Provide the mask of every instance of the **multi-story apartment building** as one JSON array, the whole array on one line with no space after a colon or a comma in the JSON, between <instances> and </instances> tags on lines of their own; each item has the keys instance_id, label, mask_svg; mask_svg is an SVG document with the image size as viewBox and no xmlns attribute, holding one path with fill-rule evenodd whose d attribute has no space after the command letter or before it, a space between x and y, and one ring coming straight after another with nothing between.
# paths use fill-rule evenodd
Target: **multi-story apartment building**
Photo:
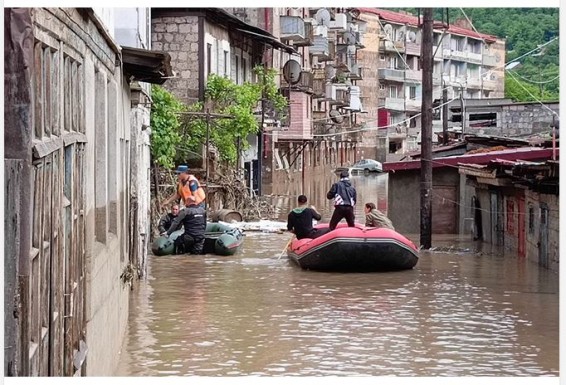
<instances>
[{"instance_id":1,"label":"multi-story apartment building","mask_svg":"<svg viewBox=\"0 0 566 385\"><path fill-rule=\"evenodd\" d=\"M306 176L319 170L350 163L357 159L363 142L364 114L360 86L356 83L363 79L364 71L358 60L358 52L364 48L364 35L366 23L358 18L359 14L356 10L341 8L273 8L272 31L281 41L294 47L298 53L289 54L283 53L281 59L281 92L288 97L290 109L287 119L274 128L266 128L269 145L274 152L266 160L266 172L271 175L264 178L267 185L303 180ZM375 148L375 143L371 143L369 148ZM289 76L297 72L296 78Z\"/></svg>"},{"instance_id":2,"label":"multi-story apartment building","mask_svg":"<svg viewBox=\"0 0 566 385\"><path fill-rule=\"evenodd\" d=\"M377 116L374 115L375 109L369 117L376 118L379 148L386 151L380 151L379 160L386 161L390 154L400 154L417 149L420 139L420 118L422 94L422 74L420 63L422 40L418 17L405 13L373 8L361 8L361 14L363 19L378 26L367 33L366 44L368 50L377 51L379 56L376 64L373 59L361 65L377 69L377 82L372 78L372 86L378 85ZM433 99L437 104L441 104L443 89L448 91L448 100L459 98L499 98L503 96L504 84L505 42L497 37L473 31L472 26L458 20L455 24L445 25L435 21L433 48L434 57L433 78ZM433 130L442 130L441 113L436 113Z\"/></svg>"}]
</instances>

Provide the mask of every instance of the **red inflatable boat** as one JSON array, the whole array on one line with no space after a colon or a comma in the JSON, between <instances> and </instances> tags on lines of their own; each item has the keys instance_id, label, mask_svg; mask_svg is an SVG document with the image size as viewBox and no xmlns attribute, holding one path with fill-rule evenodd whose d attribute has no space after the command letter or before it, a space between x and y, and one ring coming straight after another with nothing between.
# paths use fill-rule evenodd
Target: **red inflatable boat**
<instances>
[{"instance_id":1,"label":"red inflatable boat","mask_svg":"<svg viewBox=\"0 0 566 385\"><path fill-rule=\"evenodd\" d=\"M360 224L350 228L344 223L340 223L336 229L315 239L309 239L293 240L287 251L290 259L303 269L323 271L355 271L359 272L388 271L412 269L418 261L418 249L409 239L391 229L366 227ZM328 228L328 224L318 224L315 228Z\"/></svg>"}]
</instances>

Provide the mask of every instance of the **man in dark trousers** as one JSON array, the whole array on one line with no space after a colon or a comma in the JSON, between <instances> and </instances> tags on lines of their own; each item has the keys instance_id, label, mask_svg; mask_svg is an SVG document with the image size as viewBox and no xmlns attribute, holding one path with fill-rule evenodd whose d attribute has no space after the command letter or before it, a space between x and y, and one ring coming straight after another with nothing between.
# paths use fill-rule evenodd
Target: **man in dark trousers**
<instances>
[{"instance_id":1,"label":"man in dark trousers","mask_svg":"<svg viewBox=\"0 0 566 385\"><path fill-rule=\"evenodd\" d=\"M298 207L295 208L288 214L287 229L295 234L297 239L309 238L313 239L325 233L326 231L319 229L314 229L312 222L314 218L317 221L321 219L321 215L319 214L314 206L307 207L307 197L301 194L298 198Z\"/></svg>"},{"instance_id":2,"label":"man in dark trousers","mask_svg":"<svg viewBox=\"0 0 566 385\"><path fill-rule=\"evenodd\" d=\"M345 218L349 227L354 227L355 223L354 207L357 199L357 193L355 188L351 184L348 171L345 170L340 172L340 181L333 184L327 195L327 199L334 199L334 209L329 226L329 231L334 230L341 219Z\"/></svg>"},{"instance_id":3,"label":"man in dark trousers","mask_svg":"<svg viewBox=\"0 0 566 385\"><path fill-rule=\"evenodd\" d=\"M184 227L184 233L175 240L175 254L182 254L186 253L195 254L202 254L204 247L206 224L206 213L204 208L198 205L197 205L195 197L189 196L185 201L187 206L179 212L179 214L174 220L166 234L168 237L182 223Z\"/></svg>"}]
</instances>

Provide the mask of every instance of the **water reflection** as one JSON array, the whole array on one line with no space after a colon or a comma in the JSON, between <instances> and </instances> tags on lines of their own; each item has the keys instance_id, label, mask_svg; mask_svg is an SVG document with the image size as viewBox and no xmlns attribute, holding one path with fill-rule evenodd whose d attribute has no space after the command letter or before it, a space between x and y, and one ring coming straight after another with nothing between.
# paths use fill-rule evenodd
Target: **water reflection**
<instances>
[{"instance_id":1,"label":"water reflection","mask_svg":"<svg viewBox=\"0 0 566 385\"><path fill-rule=\"evenodd\" d=\"M288 239L288 234L248 232L241 251L233 257L207 256L189 257L185 256L151 257L149 269L149 277L132 296L128 333L117 375L194 375L217 376L249 375L290 376L324 375L421 376L527 376L558 375L558 276L527 262L509 256L475 253L475 244L456 238L435 239L434 245L454 246L453 251L423 252L415 269L393 273L347 274L303 271L279 256Z\"/></svg>"}]
</instances>

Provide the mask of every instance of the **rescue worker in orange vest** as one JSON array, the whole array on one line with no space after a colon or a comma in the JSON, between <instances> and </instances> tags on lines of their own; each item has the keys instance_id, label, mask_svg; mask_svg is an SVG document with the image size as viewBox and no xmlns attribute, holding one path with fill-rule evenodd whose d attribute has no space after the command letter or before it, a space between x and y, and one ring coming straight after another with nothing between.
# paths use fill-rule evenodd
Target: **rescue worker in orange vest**
<instances>
[{"instance_id":1,"label":"rescue worker in orange vest","mask_svg":"<svg viewBox=\"0 0 566 385\"><path fill-rule=\"evenodd\" d=\"M176 192L170 196L167 200L162 203L162 206L165 207L174 201L181 199L184 205L188 207L188 197L195 197L194 204L205 209L205 203L206 195L197 178L193 175L189 173L189 167L185 165L179 165L175 172L178 176L178 183Z\"/></svg>"}]
</instances>

